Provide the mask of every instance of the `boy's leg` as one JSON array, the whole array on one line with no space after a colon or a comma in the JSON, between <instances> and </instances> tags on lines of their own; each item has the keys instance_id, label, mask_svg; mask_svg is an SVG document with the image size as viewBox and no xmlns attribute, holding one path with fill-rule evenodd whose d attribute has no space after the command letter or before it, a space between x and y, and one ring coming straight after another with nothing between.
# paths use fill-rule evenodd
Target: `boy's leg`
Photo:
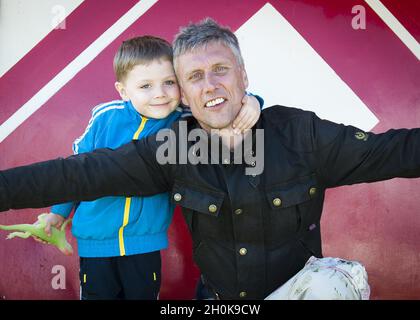
<instances>
[{"instance_id":1,"label":"boy's leg","mask_svg":"<svg viewBox=\"0 0 420 320\"><path fill-rule=\"evenodd\" d=\"M161 258L160 251L155 251L155 252L126 256L118 257L119 274L123 288L124 295L124 299L133 300L131 299L146 300L157 300L161 283Z\"/></svg>"},{"instance_id":2,"label":"boy's leg","mask_svg":"<svg viewBox=\"0 0 420 320\"><path fill-rule=\"evenodd\" d=\"M122 288L118 278L118 272L117 268L116 257L104 258L86 258L80 257L80 272L81 300L112 300L121 299Z\"/></svg>"}]
</instances>

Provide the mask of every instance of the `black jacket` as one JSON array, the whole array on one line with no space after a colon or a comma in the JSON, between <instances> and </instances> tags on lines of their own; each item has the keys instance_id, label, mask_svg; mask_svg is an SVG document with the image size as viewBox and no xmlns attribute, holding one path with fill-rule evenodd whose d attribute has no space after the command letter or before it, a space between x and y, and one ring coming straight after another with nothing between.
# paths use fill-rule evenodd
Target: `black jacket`
<instances>
[{"instance_id":1,"label":"black jacket","mask_svg":"<svg viewBox=\"0 0 420 320\"><path fill-rule=\"evenodd\" d=\"M314 113L286 107L275 106L263 110L256 128L264 129L264 172L259 175L245 175L245 168L250 164L192 164L160 165L155 158L156 150L165 142L159 142L152 136L128 144L114 151L107 149L4 171L0 175L0 211L12 208L40 207L71 200L89 200L108 195L149 195L171 190L173 201L183 207L183 212L193 238L194 258L209 285L223 298L239 298L262 299L298 272L310 256L322 257L320 230L320 220L326 188L363 182L369 182L398 177L420 177L420 129L391 130L382 134L366 133L354 127L341 125L317 118ZM197 122L191 118L188 122L188 132L197 127ZM183 136L175 122L174 127L176 139ZM188 150L193 149L191 141Z\"/></svg>"}]
</instances>

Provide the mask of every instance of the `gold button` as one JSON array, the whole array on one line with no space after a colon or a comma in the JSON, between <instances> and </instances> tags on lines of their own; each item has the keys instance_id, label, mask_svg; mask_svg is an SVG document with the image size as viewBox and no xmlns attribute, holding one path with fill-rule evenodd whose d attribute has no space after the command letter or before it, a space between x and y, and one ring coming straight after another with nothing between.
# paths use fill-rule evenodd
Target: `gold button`
<instances>
[{"instance_id":1,"label":"gold button","mask_svg":"<svg viewBox=\"0 0 420 320\"><path fill-rule=\"evenodd\" d=\"M180 193L175 193L173 199L174 197L174 200L178 202L179 201L183 198L182 197Z\"/></svg>"},{"instance_id":2,"label":"gold button","mask_svg":"<svg viewBox=\"0 0 420 320\"><path fill-rule=\"evenodd\" d=\"M230 160L228 159L224 159L223 162L225 164L229 164L230 162Z\"/></svg>"},{"instance_id":3,"label":"gold button","mask_svg":"<svg viewBox=\"0 0 420 320\"><path fill-rule=\"evenodd\" d=\"M317 191L317 190L315 187L311 187L309 190L309 194L311 197L315 195Z\"/></svg>"},{"instance_id":4,"label":"gold button","mask_svg":"<svg viewBox=\"0 0 420 320\"><path fill-rule=\"evenodd\" d=\"M243 291L239 293L239 297L241 298L245 298L247 295L248 294L244 291Z\"/></svg>"},{"instance_id":5,"label":"gold button","mask_svg":"<svg viewBox=\"0 0 420 320\"><path fill-rule=\"evenodd\" d=\"M246 248L242 248L239 250L239 254L243 256L247 254L247 249Z\"/></svg>"},{"instance_id":6,"label":"gold button","mask_svg":"<svg viewBox=\"0 0 420 320\"><path fill-rule=\"evenodd\" d=\"M215 213L217 210L217 206L213 204L211 204L208 209L210 209L208 210L212 213Z\"/></svg>"},{"instance_id":7,"label":"gold button","mask_svg":"<svg viewBox=\"0 0 420 320\"><path fill-rule=\"evenodd\" d=\"M281 204L282 202L280 198L276 198L272 200L274 201L273 202L274 206L278 207L282 205Z\"/></svg>"},{"instance_id":8,"label":"gold button","mask_svg":"<svg viewBox=\"0 0 420 320\"><path fill-rule=\"evenodd\" d=\"M243 214L241 213L243 212L242 209L238 208L240 209L237 209L233 212L237 215Z\"/></svg>"}]
</instances>

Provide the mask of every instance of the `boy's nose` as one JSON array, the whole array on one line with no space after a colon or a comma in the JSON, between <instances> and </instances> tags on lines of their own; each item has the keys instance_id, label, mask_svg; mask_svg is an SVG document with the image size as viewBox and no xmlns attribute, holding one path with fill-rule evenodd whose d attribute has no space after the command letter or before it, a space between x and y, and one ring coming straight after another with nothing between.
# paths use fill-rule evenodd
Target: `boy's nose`
<instances>
[{"instance_id":1,"label":"boy's nose","mask_svg":"<svg viewBox=\"0 0 420 320\"><path fill-rule=\"evenodd\" d=\"M161 97L165 97L167 95L166 92L165 88L161 87L163 86L159 86L155 88L154 96L157 98Z\"/></svg>"}]
</instances>

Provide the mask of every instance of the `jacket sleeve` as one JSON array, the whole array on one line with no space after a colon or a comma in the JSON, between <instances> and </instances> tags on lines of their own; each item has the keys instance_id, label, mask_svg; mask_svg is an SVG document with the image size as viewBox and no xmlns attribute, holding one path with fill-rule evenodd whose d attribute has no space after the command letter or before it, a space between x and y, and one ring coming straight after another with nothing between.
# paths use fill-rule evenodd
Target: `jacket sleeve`
<instances>
[{"instance_id":1,"label":"jacket sleeve","mask_svg":"<svg viewBox=\"0 0 420 320\"><path fill-rule=\"evenodd\" d=\"M347 126L320 119L314 115L310 127L312 143L318 162L317 166L326 187L333 187L343 185L347 185L364 182L371 182L389 179L396 177L420 177L420 129L404 129L392 130L379 134L364 131L352 126Z\"/></svg>"},{"instance_id":2,"label":"jacket sleeve","mask_svg":"<svg viewBox=\"0 0 420 320\"><path fill-rule=\"evenodd\" d=\"M169 191L172 186L171 164L160 165L156 158L156 151L159 145L154 135L144 139L133 141L115 150L107 149L98 149L92 152L71 156L65 159L58 159L15 168L0 172L0 212L10 209L46 207L53 204L71 201L93 200L105 196L147 196Z\"/></svg>"},{"instance_id":3,"label":"jacket sleeve","mask_svg":"<svg viewBox=\"0 0 420 320\"><path fill-rule=\"evenodd\" d=\"M92 116L83 134L78 138L74 142L72 148L74 154L84 153L92 151L95 149L95 143L94 145L96 135L98 128L98 122L99 122L98 118L93 115ZM50 211L55 214L58 214L66 218L70 215L72 210L78 204L75 202L65 202L67 203L58 204L53 206Z\"/></svg>"}]
</instances>

